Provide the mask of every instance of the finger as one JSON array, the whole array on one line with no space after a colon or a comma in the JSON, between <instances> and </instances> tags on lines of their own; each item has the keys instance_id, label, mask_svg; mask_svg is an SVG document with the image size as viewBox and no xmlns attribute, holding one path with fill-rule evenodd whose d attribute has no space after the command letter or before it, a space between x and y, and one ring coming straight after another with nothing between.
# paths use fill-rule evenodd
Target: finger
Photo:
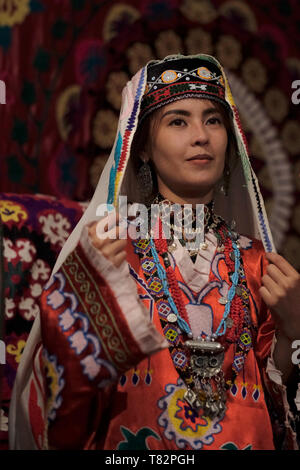
<instances>
[{"instance_id":1,"label":"finger","mask_svg":"<svg viewBox=\"0 0 300 470\"><path fill-rule=\"evenodd\" d=\"M119 253L114 257L114 261L113 262L116 267L120 267L122 263L126 260L127 254L127 253L123 251Z\"/></svg>"},{"instance_id":2,"label":"finger","mask_svg":"<svg viewBox=\"0 0 300 470\"><path fill-rule=\"evenodd\" d=\"M273 302L273 297L270 293L266 287L262 286L263 287L259 288L259 292L262 298L266 304L266 305L271 306Z\"/></svg>"},{"instance_id":3,"label":"finger","mask_svg":"<svg viewBox=\"0 0 300 470\"><path fill-rule=\"evenodd\" d=\"M98 242L103 240L103 241L107 239L107 228L105 225L105 221L100 220L101 223L97 222L94 222L92 226L88 229L89 236L93 239L93 241ZM101 233L101 236L97 236L100 235Z\"/></svg>"},{"instance_id":4,"label":"finger","mask_svg":"<svg viewBox=\"0 0 300 470\"><path fill-rule=\"evenodd\" d=\"M125 227L115 226L113 229L106 232L107 238L111 239L112 240L127 239L127 228Z\"/></svg>"},{"instance_id":5,"label":"finger","mask_svg":"<svg viewBox=\"0 0 300 470\"><path fill-rule=\"evenodd\" d=\"M111 258L117 255L119 252L124 251L125 251L127 243L127 240L115 240L110 243L103 246L101 250L104 256Z\"/></svg>"},{"instance_id":6,"label":"finger","mask_svg":"<svg viewBox=\"0 0 300 470\"><path fill-rule=\"evenodd\" d=\"M265 287L272 296L281 297L283 294L284 296L284 291L281 286L280 286L267 274L263 276L262 281L263 286Z\"/></svg>"},{"instance_id":7,"label":"finger","mask_svg":"<svg viewBox=\"0 0 300 470\"><path fill-rule=\"evenodd\" d=\"M107 238L108 224L109 226L108 220L108 216L107 216L103 218L96 224L96 234L97 238L101 240L102 239Z\"/></svg>"},{"instance_id":8,"label":"finger","mask_svg":"<svg viewBox=\"0 0 300 470\"><path fill-rule=\"evenodd\" d=\"M273 281L284 289L287 289L288 287L288 278L277 266L273 264L269 264L267 267L267 274Z\"/></svg>"},{"instance_id":9,"label":"finger","mask_svg":"<svg viewBox=\"0 0 300 470\"><path fill-rule=\"evenodd\" d=\"M127 233L126 228L120 229L119 227L115 227L113 230L105 232L101 232L101 238L98 237L97 230L97 221L94 225L89 228L89 235L91 239L94 246L98 249L102 250L102 249L105 245L109 244L114 240L120 239L119 238L127 240ZM104 224L102 224L102 229L104 226Z\"/></svg>"},{"instance_id":10,"label":"finger","mask_svg":"<svg viewBox=\"0 0 300 470\"><path fill-rule=\"evenodd\" d=\"M101 248L102 244L106 242L106 239L101 239L98 237L96 232L97 222L94 222L88 229L88 234L92 242L97 248Z\"/></svg>"},{"instance_id":11,"label":"finger","mask_svg":"<svg viewBox=\"0 0 300 470\"><path fill-rule=\"evenodd\" d=\"M298 273L288 261L280 255L276 253L266 253L266 257L269 262L274 264L275 265L287 276L293 276L293 277L298 275Z\"/></svg>"},{"instance_id":12,"label":"finger","mask_svg":"<svg viewBox=\"0 0 300 470\"><path fill-rule=\"evenodd\" d=\"M112 239L117 238L117 228L116 217L109 215L98 222L96 226L96 234L99 239L112 238Z\"/></svg>"},{"instance_id":13,"label":"finger","mask_svg":"<svg viewBox=\"0 0 300 470\"><path fill-rule=\"evenodd\" d=\"M264 301L268 308L272 309L271 311L273 315L274 315L277 317L279 316L279 312L276 309L277 301L276 297L275 297L271 294L270 293L267 288L263 286L259 290L259 292L261 296L263 301Z\"/></svg>"}]
</instances>

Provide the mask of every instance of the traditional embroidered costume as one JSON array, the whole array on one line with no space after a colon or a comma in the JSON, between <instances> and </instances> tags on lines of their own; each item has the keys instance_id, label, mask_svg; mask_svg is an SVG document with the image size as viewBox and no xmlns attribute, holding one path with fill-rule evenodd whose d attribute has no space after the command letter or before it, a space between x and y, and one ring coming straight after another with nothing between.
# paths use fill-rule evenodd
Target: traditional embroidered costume
<instances>
[{"instance_id":1,"label":"traditional embroidered costume","mask_svg":"<svg viewBox=\"0 0 300 470\"><path fill-rule=\"evenodd\" d=\"M62 448L107 449L254 449L297 448L296 436L293 430L293 416L287 398L287 392L272 358L276 340L273 320L258 291L267 265L265 251L275 251L259 187L248 158L246 142L226 77L220 64L210 55L188 56L175 56L151 62L136 74L123 93L123 102L115 144L89 207L63 249L41 298L41 315L36 319L17 374L10 414L10 446L15 449ZM213 202L204 207L204 243L190 254L183 240L174 237L175 221L171 228L171 240L164 239L162 220L158 217L156 227L159 237L149 236L140 239L127 238L127 260L118 269L94 247L88 235L87 224L96 219L96 209L101 202L118 206L118 195L127 195L130 202L144 202L129 158L132 141L137 127L154 110L173 101L191 97L214 100L224 105L232 118L239 160L231 177L227 195L217 192ZM171 203L158 193L152 202L163 212ZM234 218L236 227L230 224Z\"/></svg>"}]
</instances>

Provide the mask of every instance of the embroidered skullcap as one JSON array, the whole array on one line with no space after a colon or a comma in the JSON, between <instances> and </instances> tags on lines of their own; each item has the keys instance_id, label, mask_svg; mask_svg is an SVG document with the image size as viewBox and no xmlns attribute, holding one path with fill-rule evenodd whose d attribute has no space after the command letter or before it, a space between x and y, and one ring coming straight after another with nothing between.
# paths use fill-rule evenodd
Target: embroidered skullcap
<instances>
[{"instance_id":1,"label":"embroidered skullcap","mask_svg":"<svg viewBox=\"0 0 300 470\"><path fill-rule=\"evenodd\" d=\"M147 83L144 95L142 99L139 121L140 122L148 115L155 110L163 106L184 98L203 98L219 102L226 107L228 111L232 114L232 110L225 99L225 85L221 70L208 58L193 56L187 56L178 55L167 57L161 61L157 61L149 64L147 72Z\"/></svg>"}]
</instances>

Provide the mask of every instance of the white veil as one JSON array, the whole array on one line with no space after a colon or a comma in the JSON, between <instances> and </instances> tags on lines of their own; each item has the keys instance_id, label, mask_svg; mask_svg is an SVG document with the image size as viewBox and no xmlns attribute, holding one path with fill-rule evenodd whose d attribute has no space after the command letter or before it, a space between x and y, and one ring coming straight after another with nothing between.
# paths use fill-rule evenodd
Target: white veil
<instances>
[{"instance_id":1,"label":"white veil","mask_svg":"<svg viewBox=\"0 0 300 470\"><path fill-rule=\"evenodd\" d=\"M86 211L65 244L59 255L52 273L57 271L68 255L77 246L83 226L97 219L96 212L98 205L108 202L112 203L117 207L119 194L127 195L128 200L139 202L141 198L139 194L134 173L129 163L130 147L138 122L138 114L140 109L141 101L146 86L147 66L157 61L151 61L134 76L127 84L122 93L122 104L116 137L110 156L102 173L92 199ZM237 111L227 78L219 62L211 56L200 54L192 57L206 58L216 64L222 71L225 84L225 98L232 110L235 134L240 155L239 160L230 179L228 195L224 196L220 192L215 195L215 212L231 223L233 219L236 223L235 231L260 239L263 243L266 251L275 251L274 244L258 182L251 166ZM176 58L184 56L169 56Z\"/></svg>"}]
</instances>

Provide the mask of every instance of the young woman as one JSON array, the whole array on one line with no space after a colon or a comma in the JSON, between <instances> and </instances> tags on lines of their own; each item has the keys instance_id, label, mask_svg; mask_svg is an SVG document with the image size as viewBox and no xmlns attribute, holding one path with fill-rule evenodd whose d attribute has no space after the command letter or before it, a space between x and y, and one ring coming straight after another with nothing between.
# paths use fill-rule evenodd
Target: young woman
<instances>
[{"instance_id":1,"label":"young woman","mask_svg":"<svg viewBox=\"0 0 300 470\"><path fill-rule=\"evenodd\" d=\"M258 449L297 448L296 435L293 429L296 405L288 403L287 392L296 393L297 366L292 363L292 342L300 337L299 302L300 276L287 261L275 253L261 194L248 158L246 142L226 77L220 65L212 56L172 56L160 61L153 61L136 74L123 92L123 102L115 144L89 207L62 251L41 299L41 316L36 319L18 371L10 414L10 432L11 448L140 449ZM121 218L120 194L129 198L128 213L132 215L131 203L147 204L149 221L153 205L160 210L154 225L143 238L131 237ZM178 221L186 212L186 203L193 207L190 220L196 236L203 228L204 240L191 248L187 231L178 232ZM96 217L101 203L113 205L117 210L116 227L109 227L110 216ZM201 225L197 206L204 209L204 220ZM166 226L170 231L169 240L163 236Z\"/></svg>"}]
</instances>

